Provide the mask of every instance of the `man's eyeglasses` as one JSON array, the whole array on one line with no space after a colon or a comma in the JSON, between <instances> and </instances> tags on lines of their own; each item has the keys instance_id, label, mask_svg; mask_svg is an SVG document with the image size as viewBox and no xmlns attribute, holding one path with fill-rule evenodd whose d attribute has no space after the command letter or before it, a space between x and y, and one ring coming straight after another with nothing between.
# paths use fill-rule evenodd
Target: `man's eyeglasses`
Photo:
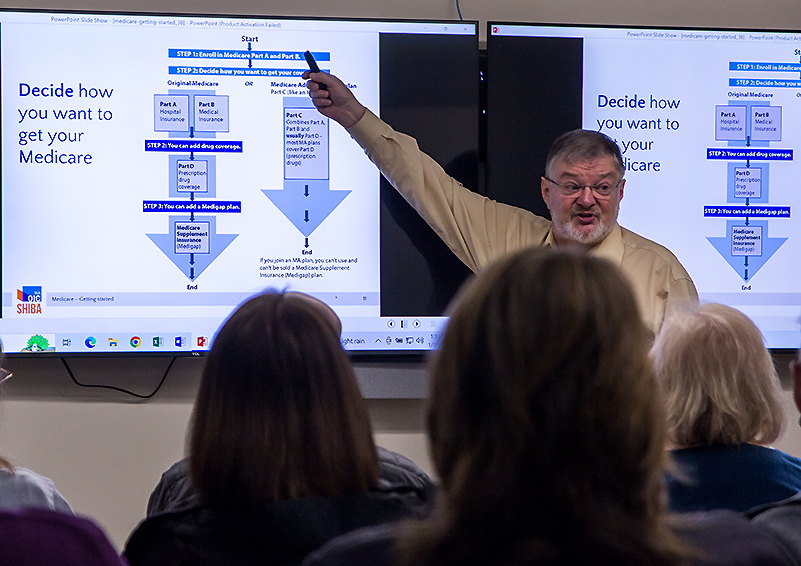
<instances>
[{"instance_id":1,"label":"man's eyeglasses","mask_svg":"<svg viewBox=\"0 0 801 566\"><path fill-rule=\"evenodd\" d=\"M3 368L0 368L0 386L1 386L8 380L12 377L13 373Z\"/></svg>"},{"instance_id":2,"label":"man's eyeglasses","mask_svg":"<svg viewBox=\"0 0 801 566\"><path fill-rule=\"evenodd\" d=\"M560 194L566 197L575 197L586 188L590 189L597 198L608 198L612 193L622 183L622 177L615 185L605 182L595 185L582 185L571 181L563 184L557 182L547 177L543 177L544 179L558 187Z\"/></svg>"}]
</instances>

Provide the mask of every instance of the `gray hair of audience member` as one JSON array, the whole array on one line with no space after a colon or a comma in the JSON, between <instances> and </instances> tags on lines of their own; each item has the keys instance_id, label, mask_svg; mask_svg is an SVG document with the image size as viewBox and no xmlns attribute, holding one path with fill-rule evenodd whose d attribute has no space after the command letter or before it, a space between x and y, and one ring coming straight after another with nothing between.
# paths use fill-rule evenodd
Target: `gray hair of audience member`
<instances>
[{"instance_id":1,"label":"gray hair of audience member","mask_svg":"<svg viewBox=\"0 0 801 566\"><path fill-rule=\"evenodd\" d=\"M573 164L608 156L612 157L621 177L626 173L619 146L608 136L602 133L591 130L576 129L565 133L561 135L553 141L546 159L545 175L551 178L554 165L559 161L569 164Z\"/></svg>"},{"instance_id":2,"label":"gray hair of audience member","mask_svg":"<svg viewBox=\"0 0 801 566\"><path fill-rule=\"evenodd\" d=\"M459 292L439 351L432 366L428 424L433 460L442 483L442 497L432 518L418 527L411 526L398 545L405 565L605 563L675 564L684 551L667 528L663 479L666 462L664 414L648 357L649 335L641 319L633 292L624 275L608 261L570 250L549 251L531 247L489 266Z\"/></svg>"},{"instance_id":3,"label":"gray hair of audience member","mask_svg":"<svg viewBox=\"0 0 801 566\"><path fill-rule=\"evenodd\" d=\"M204 503L215 506L238 507L284 499L366 492L378 485L378 459L367 408L359 389L351 363L340 342L340 324L331 309L314 298L297 293L268 292L248 300L236 310L217 333L204 368L192 419L189 443L189 467L193 485Z\"/></svg>"},{"instance_id":4,"label":"gray hair of audience member","mask_svg":"<svg viewBox=\"0 0 801 566\"><path fill-rule=\"evenodd\" d=\"M748 317L736 309L721 304L709 303L690 309L675 312L664 324L652 348L652 355L656 377L662 388L666 407L669 439L677 448L712 444L771 443L780 435L784 419L779 378L760 331Z\"/></svg>"}]
</instances>

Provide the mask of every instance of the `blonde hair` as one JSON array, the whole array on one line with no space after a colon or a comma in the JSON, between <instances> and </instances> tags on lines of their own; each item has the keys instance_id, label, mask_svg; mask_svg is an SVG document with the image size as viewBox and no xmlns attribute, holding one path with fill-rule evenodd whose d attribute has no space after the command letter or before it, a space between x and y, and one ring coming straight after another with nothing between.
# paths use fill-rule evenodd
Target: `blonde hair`
<instances>
[{"instance_id":1,"label":"blonde hair","mask_svg":"<svg viewBox=\"0 0 801 566\"><path fill-rule=\"evenodd\" d=\"M780 398L781 390L778 376L760 331L748 317L736 309L720 304L708 303L692 309L678 312L665 322L651 350L656 376L662 387L666 406L669 439L678 447L687 447L701 445L750 443L767 444L776 440L781 432L784 416Z\"/></svg>"}]
</instances>

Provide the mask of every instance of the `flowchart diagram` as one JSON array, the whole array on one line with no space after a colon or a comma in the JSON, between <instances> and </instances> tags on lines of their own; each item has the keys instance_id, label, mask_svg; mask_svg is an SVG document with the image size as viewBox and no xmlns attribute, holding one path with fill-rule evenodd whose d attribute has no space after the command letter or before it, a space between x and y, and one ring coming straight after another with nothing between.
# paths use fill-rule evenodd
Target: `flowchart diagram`
<instances>
[{"instance_id":1,"label":"flowchart diagram","mask_svg":"<svg viewBox=\"0 0 801 566\"><path fill-rule=\"evenodd\" d=\"M726 236L706 238L710 243L747 284L788 239L769 237L769 220L790 218L790 207L770 205L770 166L779 167L794 160L793 149L770 146L782 141L783 121L782 106L773 106L756 92L743 99L729 100L728 104L715 106L715 141L727 141L728 147L707 148L707 160L727 160L727 197L725 205L704 205L704 218L726 218ZM729 62L729 71L801 73L801 63ZM801 88L801 79L730 78L728 87Z\"/></svg>"},{"instance_id":2,"label":"flowchart diagram","mask_svg":"<svg viewBox=\"0 0 801 566\"><path fill-rule=\"evenodd\" d=\"M216 134L230 132L229 97L212 91L181 88L154 96L154 131L168 133L168 140L145 140L145 151L169 152L169 200L143 201L143 211L170 213L168 233L147 235L192 282L216 259L238 234L217 234L215 217L204 214L242 213L241 201L217 199L217 156L243 153L243 141L217 141ZM352 191L330 189L328 120L318 113L308 97L298 96L302 91L298 83L272 82L271 94L283 94L283 187L279 189L262 189L264 194L300 233L303 253L311 253L309 237ZM284 80L299 79L305 70L305 60L301 51L261 51L253 48L259 36L241 36L248 48L238 50L196 49L168 49L168 58L190 60L189 64L169 65L169 75L225 77L265 77ZM254 63L275 61L304 63L295 68L260 67ZM230 61L247 62L247 67L199 64L200 61L209 62ZM330 53L319 52L313 54L318 61L330 61ZM194 80L186 81L187 85L199 84Z\"/></svg>"},{"instance_id":3,"label":"flowchart diagram","mask_svg":"<svg viewBox=\"0 0 801 566\"><path fill-rule=\"evenodd\" d=\"M169 140L145 140L145 152L167 152L169 164L169 200L143 200L143 212L170 213L168 234L147 234L160 250L193 282L236 238L237 234L217 234L216 216L208 216L203 213L241 213L241 202L213 200L217 197L216 176L216 154L242 154L242 141L220 141L213 138L217 132L229 132L229 96L219 95L211 91L172 90L166 94L155 94L154 99L154 131L168 133ZM207 199L196 199L196 195Z\"/></svg>"},{"instance_id":4,"label":"flowchart diagram","mask_svg":"<svg viewBox=\"0 0 801 566\"><path fill-rule=\"evenodd\" d=\"M284 176L283 189L266 189L262 191L297 229L304 237L304 248L310 248L309 237L332 212L338 207L351 191L347 190L331 190L329 174L329 150L328 119L319 114L308 97L285 97L283 103L284 131Z\"/></svg>"}]
</instances>

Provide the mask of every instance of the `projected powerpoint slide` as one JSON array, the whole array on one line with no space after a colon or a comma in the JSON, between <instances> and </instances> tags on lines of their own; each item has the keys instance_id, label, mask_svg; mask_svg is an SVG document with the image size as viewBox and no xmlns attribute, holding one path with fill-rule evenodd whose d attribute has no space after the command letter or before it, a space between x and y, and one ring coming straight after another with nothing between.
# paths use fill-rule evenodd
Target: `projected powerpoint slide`
<instances>
[{"instance_id":1,"label":"projected powerpoint slide","mask_svg":"<svg viewBox=\"0 0 801 566\"><path fill-rule=\"evenodd\" d=\"M778 32L650 29L646 28L501 25L493 27L493 34L523 37L574 38L582 44L582 68L564 72L582 72L583 127L608 134L620 146L627 178L619 216L620 225L668 247L680 260L694 280L702 301L720 302L739 308L757 323L771 348L797 348L800 342L801 299L798 260L801 255L801 192L798 188L801 169L798 163L801 135L801 34Z\"/></svg>"},{"instance_id":2,"label":"projected powerpoint slide","mask_svg":"<svg viewBox=\"0 0 801 566\"><path fill-rule=\"evenodd\" d=\"M311 105L300 73L308 68L302 55L309 46L309 33L196 29L131 21L115 25L75 22L2 24L4 272L24 279L4 282L6 293L31 280L60 295L58 304L75 303L77 294L113 292L122 306L128 293L188 289L210 292L230 290L232 280L242 292L274 283L310 290L359 289L366 293L377 293L377 199L374 168L340 128L333 128ZM376 34L331 33L315 39L322 47L314 53L323 67L346 64L362 98L376 105ZM25 38L38 37L34 49ZM30 262L32 248L40 261Z\"/></svg>"},{"instance_id":3,"label":"projected powerpoint slide","mask_svg":"<svg viewBox=\"0 0 801 566\"><path fill-rule=\"evenodd\" d=\"M620 211L620 224L666 246L677 255L691 275L703 300L728 303L748 313L762 328L770 344L797 348L801 297L792 297L799 291L798 259L801 255L801 225L793 213L801 209L797 153L801 145L801 37L787 34L644 30L624 38L586 38L584 68L584 127L604 132L619 142L629 179Z\"/></svg>"},{"instance_id":4,"label":"projected powerpoint slide","mask_svg":"<svg viewBox=\"0 0 801 566\"><path fill-rule=\"evenodd\" d=\"M801 272L798 268L801 251L801 203L799 154L801 138L801 34L781 31L682 29L490 23L490 35L511 38L502 45L530 47L532 54L548 45L548 38L556 38L552 45L578 45L579 59L567 54L561 72L546 78L554 84L580 83L582 127L605 133L617 142L624 160L626 184L619 214L619 225L666 246L677 256L694 281L702 301L719 302L738 308L755 321L770 348L797 348L801 342ZM547 56L559 59L559 53L552 50Z\"/></svg>"},{"instance_id":5,"label":"projected powerpoint slide","mask_svg":"<svg viewBox=\"0 0 801 566\"><path fill-rule=\"evenodd\" d=\"M316 112L300 75L309 68L302 53L309 49L323 70L347 69L348 83L365 105L378 109L378 30L359 23L281 21L191 17L0 13L2 124L2 318L6 334L13 320L28 321L33 314L55 319L208 317L207 336L234 307L248 296L270 287L308 292L328 302L342 317L379 316L379 174L345 130ZM28 328L20 321L20 340Z\"/></svg>"}]
</instances>

